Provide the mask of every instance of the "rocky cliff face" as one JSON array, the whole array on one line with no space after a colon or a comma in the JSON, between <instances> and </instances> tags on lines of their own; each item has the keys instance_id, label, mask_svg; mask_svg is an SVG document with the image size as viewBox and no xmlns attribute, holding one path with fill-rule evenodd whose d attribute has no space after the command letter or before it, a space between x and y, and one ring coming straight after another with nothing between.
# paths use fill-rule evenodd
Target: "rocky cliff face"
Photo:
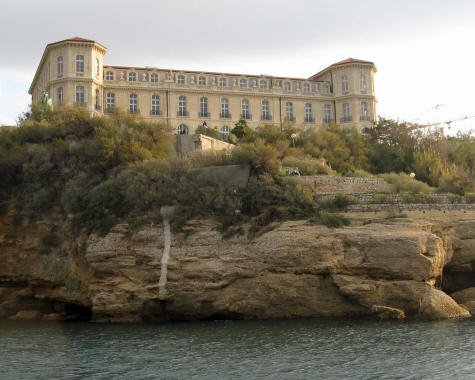
<instances>
[{"instance_id":1,"label":"rocky cliff face","mask_svg":"<svg viewBox=\"0 0 475 380\"><path fill-rule=\"evenodd\" d=\"M0 318L73 319L82 318L100 322L126 322L238 318L262 318L373 315L383 318L401 318L407 315L417 315L428 318L467 317L475 301L473 291L467 290L474 287L475 241L475 220L441 224L403 219L394 219L366 225L332 230L302 221L285 223L251 241L241 235L224 240L213 221L196 221L187 226L185 233L172 234L165 287L167 292L158 292L165 241L163 225L145 226L132 233L127 225L117 225L106 237L95 236L73 238L65 233L60 223L28 223L15 227L11 217L3 217L0 224ZM460 305L439 288L445 285L464 306Z\"/></svg>"}]
</instances>

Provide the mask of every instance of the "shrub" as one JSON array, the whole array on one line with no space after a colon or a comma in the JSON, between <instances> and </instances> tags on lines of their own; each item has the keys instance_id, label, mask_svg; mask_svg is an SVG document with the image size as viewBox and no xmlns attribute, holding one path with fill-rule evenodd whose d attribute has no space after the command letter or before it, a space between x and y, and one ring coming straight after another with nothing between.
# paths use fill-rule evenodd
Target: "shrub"
<instances>
[{"instance_id":1,"label":"shrub","mask_svg":"<svg viewBox=\"0 0 475 380\"><path fill-rule=\"evenodd\" d=\"M296 207L306 209L312 208L315 203L315 194L313 188L304 180L298 177L283 177L282 180L284 187L284 194L285 200L288 205L292 207Z\"/></svg>"},{"instance_id":2,"label":"shrub","mask_svg":"<svg viewBox=\"0 0 475 380\"><path fill-rule=\"evenodd\" d=\"M394 185L397 192L425 193L432 192L436 190L425 183L417 180L404 173L387 173L379 175L379 176L385 179L389 183Z\"/></svg>"},{"instance_id":3,"label":"shrub","mask_svg":"<svg viewBox=\"0 0 475 380\"><path fill-rule=\"evenodd\" d=\"M385 194L376 193L378 194L373 195L375 196L371 199L370 203L375 204L395 204L396 202L393 198Z\"/></svg>"},{"instance_id":4,"label":"shrub","mask_svg":"<svg viewBox=\"0 0 475 380\"><path fill-rule=\"evenodd\" d=\"M321 223L329 228L339 228L343 226L346 226L350 224L348 219L346 217L337 215L336 214L332 214L325 211L320 211L318 215L321 222Z\"/></svg>"},{"instance_id":5,"label":"shrub","mask_svg":"<svg viewBox=\"0 0 475 380\"><path fill-rule=\"evenodd\" d=\"M344 174L345 177L353 177L368 178L372 178L376 177L372 174L362 169L354 169Z\"/></svg>"},{"instance_id":6,"label":"shrub","mask_svg":"<svg viewBox=\"0 0 475 380\"><path fill-rule=\"evenodd\" d=\"M298 167L301 175L309 176L316 175L332 175L336 173L333 170L325 164L325 159L317 159L307 155L303 157L295 157L291 156L285 157L282 161L282 166L289 167Z\"/></svg>"},{"instance_id":7,"label":"shrub","mask_svg":"<svg viewBox=\"0 0 475 380\"><path fill-rule=\"evenodd\" d=\"M320 202L321 206L322 207L326 209L343 209L352 204L358 203L357 202L357 200L353 197L347 195L347 194L343 192L339 192L335 194L334 198L330 198Z\"/></svg>"}]
</instances>

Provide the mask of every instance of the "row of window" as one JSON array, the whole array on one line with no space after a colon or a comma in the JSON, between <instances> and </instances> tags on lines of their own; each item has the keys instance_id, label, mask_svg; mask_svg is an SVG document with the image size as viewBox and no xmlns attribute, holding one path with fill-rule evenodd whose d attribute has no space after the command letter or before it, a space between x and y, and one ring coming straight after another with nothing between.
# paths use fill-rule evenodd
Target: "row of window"
<instances>
[{"instance_id":1,"label":"row of window","mask_svg":"<svg viewBox=\"0 0 475 380\"><path fill-rule=\"evenodd\" d=\"M348 76L346 75L341 76L342 92L348 92L349 90L349 83ZM360 74L360 90L363 91L367 90L367 86L366 77L364 74Z\"/></svg>"},{"instance_id":2,"label":"row of window","mask_svg":"<svg viewBox=\"0 0 475 380\"><path fill-rule=\"evenodd\" d=\"M177 127L176 132L176 134L181 135L188 135L189 133L189 128L185 124L181 124ZM221 127L220 131L223 135L228 136L230 135L230 130L229 126L225 125Z\"/></svg>"},{"instance_id":3,"label":"row of window","mask_svg":"<svg viewBox=\"0 0 475 380\"><path fill-rule=\"evenodd\" d=\"M187 98L184 96L179 96L177 116L182 117L190 116L187 110ZM150 114L154 116L161 115L160 106L160 99L159 95L152 95L151 100L151 109ZM199 117L210 117L208 110L208 97L200 97L199 101L200 105ZM261 103L261 120L271 120L270 108L269 101L263 100ZM221 107L220 118L232 118L229 109L229 100L224 97L221 101ZM242 98L241 105L241 113L240 118L248 120L252 118L249 112L249 100ZM138 113L138 98L137 94L130 94L129 99L129 112L134 113ZM343 116L339 122L351 122L350 103L342 103ZM286 102L285 107L285 116L290 122L295 120L293 102ZM305 103L305 122L311 123L315 122L313 115L312 103ZM360 120L370 120L369 115L367 102L363 101L360 104ZM84 86L76 86L76 103L83 104L85 101L85 95ZM106 93L106 107L111 108L115 107L115 93ZM324 104L324 122L329 122L332 120L331 113L331 106L328 104ZM62 103L64 98L64 89L61 87L57 89L58 102ZM99 100L100 96L99 90L96 88L96 109L100 108Z\"/></svg>"},{"instance_id":4,"label":"row of window","mask_svg":"<svg viewBox=\"0 0 475 380\"><path fill-rule=\"evenodd\" d=\"M84 73L84 55L76 55L76 61L75 59L76 68L76 72L79 73ZM62 56L58 56L57 59L57 73L58 75L62 75L64 71L64 64L63 66L64 61ZM96 76L100 76L100 62L98 58L96 58Z\"/></svg>"},{"instance_id":5,"label":"row of window","mask_svg":"<svg viewBox=\"0 0 475 380\"><path fill-rule=\"evenodd\" d=\"M247 79L241 78L239 81L239 87L244 88L258 86L262 89L266 89L271 87L268 81L263 79L259 80L255 79ZM299 91L299 86L298 82L284 82L284 91ZM309 83L304 83L302 87L304 92L308 93L312 90L314 92L318 91L318 84L313 82L311 86ZM231 86L232 84L231 80L227 78L221 77L218 81L219 86L222 87ZM137 82L138 77L136 72L128 72L128 82ZM159 75L153 72L150 76L150 82L155 83L159 82ZM185 84L186 80L185 75L177 75L177 84ZM321 90L323 94L328 94L330 89L328 84L321 84ZM107 71L105 78L110 81L114 80L114 73L111 71ZM198 79L198 85L206 85L207 81L206 77L200 76Z\"/></svg>"}]
</instances>

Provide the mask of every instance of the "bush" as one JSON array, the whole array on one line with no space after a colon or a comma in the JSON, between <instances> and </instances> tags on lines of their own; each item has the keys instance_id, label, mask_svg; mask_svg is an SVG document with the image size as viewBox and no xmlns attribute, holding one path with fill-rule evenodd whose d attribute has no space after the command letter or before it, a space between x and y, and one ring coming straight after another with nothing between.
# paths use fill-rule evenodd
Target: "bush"
<instances>
[{"instance_id":1,"label":"bush","mask_svg":"<svg viewBox=\"0 0 475 380\"><path fill-rule=\"evenodd\" d=\"M397 192L424 193L433 192L436 190L425 183L417 180L404 173L385 173L378 176L385 179L389 183L394 185Z\"/></svg>"},{"instance_id":2,"label":"bush","mask_svg":"<svg viewBox=\"0 0 475 380\"><path fill-rule=\"evenodd\" d=\"M318 214L321 223L329 228L339 228L343 226L346 226L350 224L348 219L346 217L337 215L336 214L332 214L325 211L320 211Z\"/></svg>"},{"instance_id":3,"label":"bush","mask_svg":"<svg viewBox=\"0 0 475 380\"><path fill-rule=\"evenodd\" d=\"M335 173L331 168L326 165L324 159L317 159L307 155L303 157L294 157L290 156L286 157L282 160L282 166L289 167L298 167L300 174L305 176L320 175L334 175Z\"/></svg>"},{"instance_id":4,"label":"bush","mask_svg":"<svg viewBox=\"0 0 475 380\"><path fill-rule=\"evenodd\" d=\"M372 174L362 169L355 169L344 174L345 177L351 177L368 178L372 178L376 177Z\"/></svg>"},{"instance_id":5,"label":"bush","mask_svg":"<svg viewBox=\"0 0 475 380\"><path fill-rule=\"evenodd\" d=\"M353 197L347 195L347 194L343 192L339 192L335 194L334 198L330 198L322 201L320 203L322 208L327 209L343 209L352 204L358 203L358 201Z\"/></svg>"},{"instance_id":6,"label":"bush","mask_svg":"<svg viewBox=\"0 0 475 380\"><path fill-rule=\"evenodd\" d=\"M294 207L306 209L310 209L314 207L315 201L315 193L312 187L304 180L298 177L283 177L282 180L284 187L284 194L286 202L289 206Z\"/></svg>"}]
</instances>

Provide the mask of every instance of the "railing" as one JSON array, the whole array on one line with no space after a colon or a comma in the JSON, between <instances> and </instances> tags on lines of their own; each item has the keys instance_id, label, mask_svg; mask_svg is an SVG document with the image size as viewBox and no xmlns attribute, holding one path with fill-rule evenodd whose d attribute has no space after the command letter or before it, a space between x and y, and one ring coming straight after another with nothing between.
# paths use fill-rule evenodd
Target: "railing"
<instances>
[{"instance_id":1,"label":"railing","mask_svg":"<svg viewBox=\"0 0 475 380\"><path fill-rule=\"evenodd\" d=\"M261 120L265 120L268 121L272 120L272 119L271 115L266 114L262 114L261 116Z\"/></svg>"},{"instance_id":2,"label":"railing","mask_svg":"<svg viewBox=\"0 0 475 380\"><path fill-rule=\"evenodd\" d=\"M203 118L207 118L210 117L210 113L208 112L199 112L199 117Z\"/></svg>"},{"instance_id":3,"label":"railing","mask_svg":"<svg viewBox=\"0 0 475 380\"><path fill-rule=\"evenodd\" d=\"M182 117L187 117L189 116L189 112L185 111L178 111L177 114L177 116Z\"/></svg>"},{"instance_id":4,"label":"railing","mask_svg":"<svg viewBox=\"0 0 475 380\"><path fill-rule=\"evenodd\" d=\"M364 115L360 116L360 121L371 121L371 119L369 115Z\"/></svg>"},{"instance_id":5,"label":"railing","mask_svg":"<svg viewBox=\"0 0 475 380\"><path fill-rule=\"evenodd\" d=\"M227 119L231 118L231 114L228 112L221 112L220 117L220 118Z\"/></svg>"},{"instance_id":6,"label":"railing","mask_svg":"<svg viewBox=\"0 0 475 380\"><path fill-rule=\"evenodd\" d=\"M241 115L241 119L247 120L251 120L252 118L251 114L247 113L242 113Z\"/></svg>"},{"instance_id":7,"label":"railing","mask_svg":"<svg viewBox=\"0 0 475 380\"><path fill-rule=\"evenodd\" d=\"M341 123L350 122L352 121L352 117L350 116L347 116L340 118L340 121Z\"/></svg>"},{"instance_id":8,"label":"railing","mask_svg":"<svg viewBox=\"0 0 475 380\"><path fill-rule=\"evenodd\" d=\"M75 106L76 105L80 107L87 107L87 103L85 102L75 102Z\"/></svg>"},{"instance_id":9,"label":"railing","mask_svg":"<svg viewBox=\"0 0 475 380\"><path fill-rule=\"evenodd\" d=\"M328 124L334 121L332 118L324 118L323 121L323 123Z\"/></svg>"},{"instance_id":10,"label":"railing","mask_svg":"<svg viewBox=\"0 0 475 380\"><path fill-rule=\"evenodd\" d=\"M153 109L150 111L150 115L153 116L157 116L161 115L161 111L158 109Z\"/></svg>"},{"instance_id":11,"label":"railing","mask_svg":"<svg viewBox=\"0 0 475 380\"><path fill-rule=\"evenodd\" d=\"M304 120L306 124L307 123L315 123L315 118L310 116L306 116Z\"/></svg>"}]
</instances>

